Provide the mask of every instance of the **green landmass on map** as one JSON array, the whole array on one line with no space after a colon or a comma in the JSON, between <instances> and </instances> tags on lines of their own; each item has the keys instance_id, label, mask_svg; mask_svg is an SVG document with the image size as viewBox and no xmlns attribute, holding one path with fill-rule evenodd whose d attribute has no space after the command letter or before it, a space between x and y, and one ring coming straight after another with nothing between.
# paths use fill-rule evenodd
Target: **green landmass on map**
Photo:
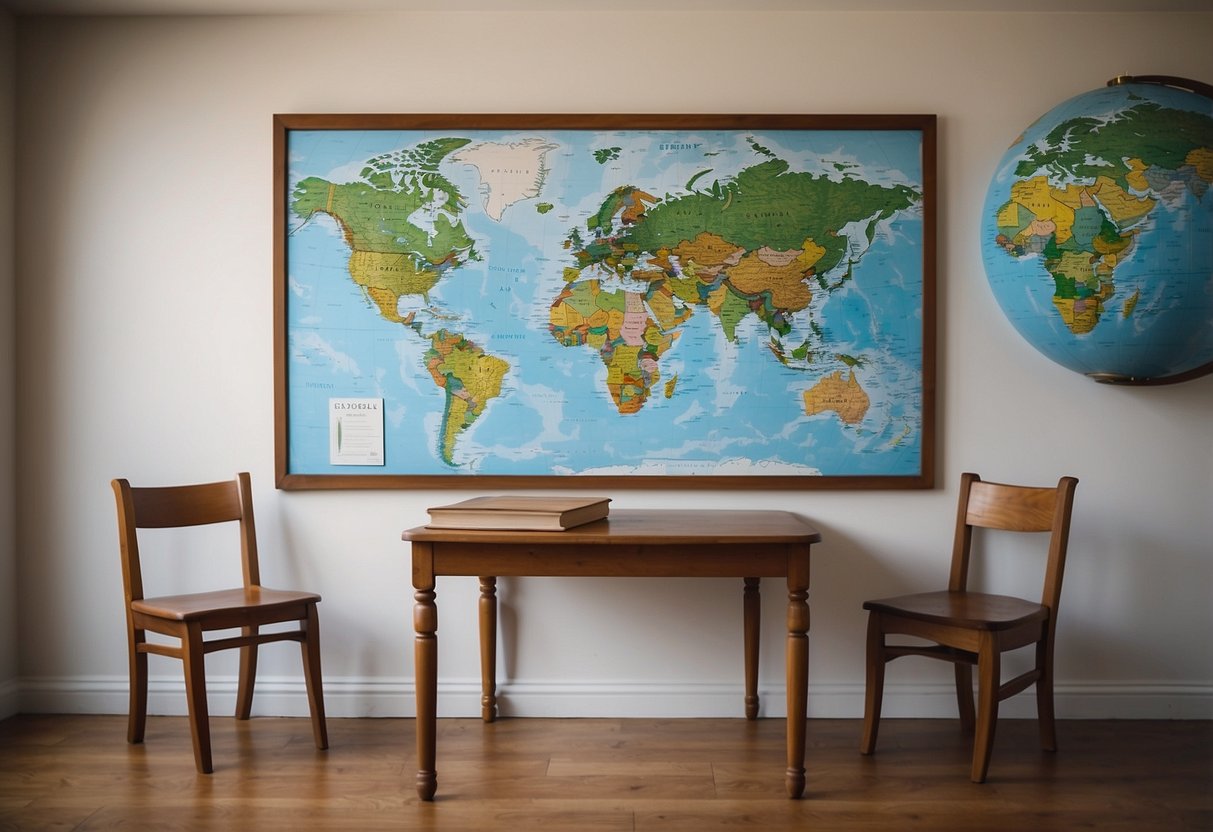
<instances>
[{"instance_id":1,"label":"green landmass on map","mask_svg":"<svg viewBox=\"0 0 1213 832\"><path fill-rule=\"evenodd\" d=\"M438 441L439 456L446 464L455 466L455 446L460 435L482 415L488 403L501 394L502 382L511 365L503 359L491 355L458 333L441 329L430 335L431 345L425 355L426 366L435 383L445 392L445 404Z\"/></svg>"},{"instance_id":2,"label":"green landmass on map","mask_svg":"<svg viewBox=\"0 0 1213 832\"><path fill-rule=\"evenodd\" d=\"M333 218L351 252L346 271L381 317L430 342L425 358L431 379L444 392L445 400L437 453L446 464L455 466L454 453L457 439L484 411L490 401L500 395L502 380L510 368L507 361L491 355L460 333L444 329L425 333L414 314L400 315L400 300L411 295L425 300L433 286L455 268L480 257L463 223L467 202L455 185L438 171L444 158L469 143L467 138L441 138L368 160L357 182L335 183L315 176L300 180L291 193L291 211L306 223L321 215ZM430 218L433 226L425 229L411 221L418 212Z\"/></svg>"},{"instance_id":3,"label":"green landmass on map","mask_svg":"<svg viewBox=\"0 0 1213 832\"><path fill-rule=\"evenodd\" d=\"M825 281L825 275L844 263L850 242L842 231L847 224L863 222L866 241L870 246L878 224L921 201L921 192L904 185L881 186L851 176L840 180L791 170L788 163L751 139L753 151L766 159L740 171L734 178L693 189L709 170L699 171L687 182L687 193L659 198L635 186L623 186L608 194L585 224L589 239L575 226L565 242L577 265L566 270L566 287L550 308L551 336L563 345L595 348L607 369L608 388L619 413L637 413L661 379L660 360L680 335L676 329L700 308L713 314L728 339L735 342L741 321L754 314L772 333L772 351L779 362L808 370L817 346L806 342L786 351L777 338L792 333L792 317L810 307L814 282L823 291L834 291L848 280L854 260L845 261L846 273L836 282ZM860 358L838 356L851 369L845 421L854 423L868 405L853 371L864 366ZM631 280L628 286L602 283L607 274ZM820 340L824 333L814 325L812 332Z\"/></svg>"},{"instance_id":4,"label":"green landmass on map","mask_svg":"<svg viewBox=\"0 0 1213 832\"><path fill-rule=\"evenodd\" d=\"M408 257L416 272L436 271L435 281L444 270L479 257L463 224L462 215L467 203L457 187L438 171L438 165L443 158L468 143L468 139L443 139L424 143L416 148L379 157L366 164L361 181L335 184L319 177L308 177L297 183L291 195L291 211L306 222L321 213L335 219L351 251ZM433 229L419 227L409 219L418 211L429 211L433 218Z\"/></svg>"},{"instance_id":5,"label":"green landmass on map","mask_svg":"<svg viewBox=\"0 0 1213 832\"><path fill-rule=\"evenodd\" d=\"M693 239L701 233L716 235L750 252L765 246L779 251L798 250L808 238L826 251L814 272L827 272L839 263L846 251L847 240L837 234L846 223L863 220L882 221L918 202L921 194L906 185L878 186L856 179L836 181L823 176L789 172L788 162L776 159L744 169L731 182L716 182L714 191L689 193L643 210L643 223L625 214L623 218L628 226L623 236L611 244L584 248L579 258L583 265L608 261L632 250L653 252ZM592 230L603 230L626 202L617 192L607 199L588 227Z\"/></svg>"},{"instance_id":6,"label":"green landmass on map","mask_svg":"<svg viewBox=\"0 0 1213 832\"><path fill-rule=\"evenodd\" d=\"M622 151L621 147L616 146L612 147L597 149L593 150L593 155L598 164L605 164L610 161L618 159Z\"/></svg>"}]
</instances>

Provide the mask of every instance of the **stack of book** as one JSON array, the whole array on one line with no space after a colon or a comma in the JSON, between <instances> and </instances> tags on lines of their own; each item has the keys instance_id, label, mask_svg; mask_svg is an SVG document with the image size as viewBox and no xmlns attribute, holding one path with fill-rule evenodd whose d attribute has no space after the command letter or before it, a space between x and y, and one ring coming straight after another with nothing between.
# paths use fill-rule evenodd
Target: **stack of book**
<instances>
[{"instance_id":1,"label":"stack of book","mask_svg":"<svg viewBox=\"0 0 1213 832\"><path fill-rule=\"evenodd\" d=\"M483 496L448 505L429 508L430 521L426 527L437 529L521 530L531 531L561 531L607 517L610 499L601 497L554 497L518 496Z\"/></svg>"}]
</instances>

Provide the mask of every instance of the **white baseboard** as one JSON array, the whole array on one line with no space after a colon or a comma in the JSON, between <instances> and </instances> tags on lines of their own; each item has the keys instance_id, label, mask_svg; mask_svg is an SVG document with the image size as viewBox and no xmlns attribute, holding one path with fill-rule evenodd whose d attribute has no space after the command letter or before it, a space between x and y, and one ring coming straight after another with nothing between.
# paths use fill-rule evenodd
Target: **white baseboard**
<instances>
[{"instance_id":1,"label":"white baseboard","mask_svg":"<svg viewBox=\"0 0 1213 832\"><path fill-rule=\"evenodd\" d=\"M536 717L740 717L743 713L741 685L702 683L662 684L597 680L578 682L508 682L498 685L499 711L503 716ZM1057 717L1065 719L1213 719L1213 685L1142 682L1094 682L1056 685L1055 695ZM126 676L84 677L27 678L0 684L0 713L126 713L129 705ZM326 711L330 717L413 717L416 711L412 678L326 678L324 688ZM882 715L891 718L952 718L957 712L951 684L886 684ZM265 716L306 716L308 712L304 683L297 677L260 677L257 682L253 713ZM856 718L863 715L863 684L841 683L809 684L809 717L814 718ZM480 713L479 679L444 679L438 686L439 717L478 717ZM184 682L180 677L152 677L149 686L149 713L160 715L185 714ZM235 677L208 678L208 704L212 715L228 714L234 710L236 686ZM786 716L785 689L780 684L759 688L761 717ZM1000 715L1009 718L1035 718L1035 699L1030 690L1001 704Z\"/></svg>"}]
</instances>

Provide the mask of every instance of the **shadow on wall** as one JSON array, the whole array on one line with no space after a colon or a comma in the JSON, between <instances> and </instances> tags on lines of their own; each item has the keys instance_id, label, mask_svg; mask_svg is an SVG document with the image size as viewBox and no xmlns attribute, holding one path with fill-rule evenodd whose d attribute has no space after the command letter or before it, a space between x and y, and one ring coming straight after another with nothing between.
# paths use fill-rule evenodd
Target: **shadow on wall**
<instances>
[{"instance_id":1,"label":"shadow on wall","mask_svg":"<svg viewBox=\"0 0 1213 832\"><path fill-rule=\"evenodd\" d=\"M813 522L822 533L822 543L814 548L809 599L811 610L810 686L814 666L826 665L835 668L830 677L845 683L862 685L864 681L864 653L866 646L867 613L862 609L863 601L946 586L948 574L951 540L931 541L929 545L930 562L921 564L930 581L938 577L938 585L928 585L892 565L894 552L867 547L838 529L813 518ZM780 656L772 654L772 660L780 660Z\"/></svg>"},{"instance_id":2,"label":"shadow on wall","mask_svg":"<svg viewBox=\"0 0 1213 832\"><path fill-rule=\"evenodd\" d=\"M631 679L650 677L657 683L676 682L689 676L742 683L743 581L739 578L582 578L498 578L498 683L504 685L532 674L539 656L556 656L546 668L570 679L588 671L594 678L623 677ZM810 518L823 534L823 543L814 545L810 581L810 685L814 667L831 666L830 678L844 678L849 686L863 683L866 614L862 609L863 600L929 588L912 583L907 576L888 567L888 560L835 528ZM787 597L783 578L764 578L761 583L760 684L783 684ZM941 586L947 583L950 537L930 568Z\"/></svg>"}]
</instances>

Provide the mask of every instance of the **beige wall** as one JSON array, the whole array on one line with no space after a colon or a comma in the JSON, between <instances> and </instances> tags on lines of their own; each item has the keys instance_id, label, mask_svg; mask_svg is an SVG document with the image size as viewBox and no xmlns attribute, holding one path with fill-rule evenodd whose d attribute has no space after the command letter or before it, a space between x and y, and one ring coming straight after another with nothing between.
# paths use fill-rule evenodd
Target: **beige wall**
<instances>
[{"instance_id":1,"label":"beige wall","mask_svg":"<svg viewBox=\"0 0 1213 832\"><path fill-rule=\"evenodd\" d=\"M434 13L285 18L26 19L19 22L18 233L21 616L21 702L26 709L123 710L126 662L110 477L151 484L252 472L268 583L299 584L322 591L325 672L332 714L410 713L412 708L409 558L399 531L422 521L435 495L420 493L283 493L273 490L270 115L276 112L930 112L940 118L939 353L939 489L924 493L614 493L615 506L767 507L801 511L825 532L813 565L812 714L854 717L861 709L864 598L939 585L944 580L958 475L971 469L998 480L1047 483L1066 473L1081 477L1058 651L1060 712L1065 716L1213 714L1213 653L1209 591L1213 578L1213 377L1165 389L1122 389L1096 385L1048 362L1022 341L998 310L983 276L978 240L979 212L993 166L1021 129L1056 103L1126 72L1213 79L1213 14L653 13ZM506 713L737 713L740 694L740 586L727 581L584 581L502 580ZM443 713L477 713L474 582L448 579L438 585ZM907 662L889 672L889 714L951 714L950 683L942 669ZM766 581L762 682L771 714L781 712L783 597L777 582ZM304 713L295 651L265 650L263 711ZM164 661L153 709L181 710L179 669ZM218 654L210 662L229 703L235 664ZM1032 712L1029 696L1004 712Z\"/></svg>"}]
</instances>

